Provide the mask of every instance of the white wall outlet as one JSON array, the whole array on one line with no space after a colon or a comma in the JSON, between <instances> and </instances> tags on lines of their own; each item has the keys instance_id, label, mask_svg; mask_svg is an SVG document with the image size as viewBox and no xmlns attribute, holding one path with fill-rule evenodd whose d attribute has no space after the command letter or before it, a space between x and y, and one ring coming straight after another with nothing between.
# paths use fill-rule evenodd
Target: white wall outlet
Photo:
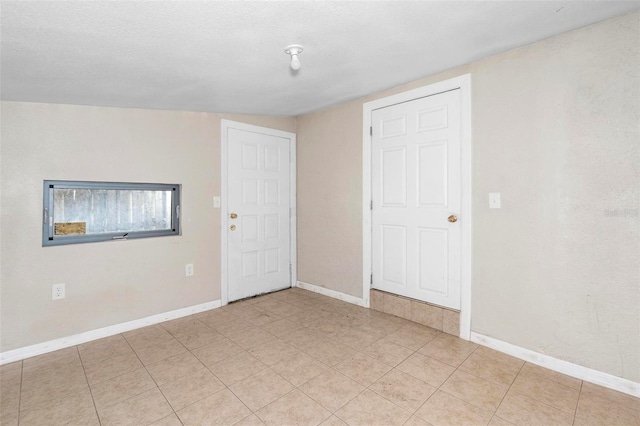
<instances>
[{"instance_id":1,"label":"white wall outlet","mask_svg":"<svg viewBox=\"0 0 640 426\"><path fill-rule=\"evenodd\" d=\"M219 196L214 196L213 199L213 207L216 208L221 208L221 197Z\"/></svg>"},{"instance_id":2,"label":"white wall outlet","mask_svg":"<svg viewBox=\"0 0 640 426\"><path fill-rule=\"evenodd\" d=\"M188 277L193 275L194 273L194 268L193 264L186 264L185 269L185 276L187 276Z\"/></svg>"},{"instance_id":3,"label":"white wall outlet","mask_svg":"<svg viewBox=\"0 0 640 426\"><path fill-rule=\"evenodd\" d=\"M489 207L493 209L497 209L501 208L501 194L499 193L489 193Z\"/></svg>"},{"instance_id":4,"label":"white wall outlet","mask_svg":"<svg viewBox=\"0 0 640 426\"><path fill-rule=\"evenodd\" d=\"M65 284L63 283L58 283L60 284L56 284L52 285L52 300L63 299L65 298Z\"/></svg>"}]
</instances>

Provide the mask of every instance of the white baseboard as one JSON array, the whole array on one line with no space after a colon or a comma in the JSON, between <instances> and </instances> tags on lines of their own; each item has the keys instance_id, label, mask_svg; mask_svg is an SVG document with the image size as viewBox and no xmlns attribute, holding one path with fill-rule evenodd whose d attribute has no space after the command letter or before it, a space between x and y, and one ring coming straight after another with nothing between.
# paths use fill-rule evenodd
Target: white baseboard
<instances>
[{"instance_id":1,"label":"white baseboard","mask_svg":"<svg viewBox=\"0 0 640 426\"><path fill-rule=\"evenodd\" d=\"M471 341L479 344L551 370L592 383L627 394L640 398L640 384L626 379L585 367L542 354L496 339L473 332L471 332Z\"/></svg>"},{"instance_id":2,"label":"white baseboard","mask_svg":"<svg viewBox=\"0 0 640 426\"><path fill-rule=\"evenodd\" d=\"M139 319L106 327L90 331L21 348L0 353L0 365L17 361L61 349L132 330L166 321L179 318L217 308L221 305L220 300L218 300L154 315Z\"/></svg>"},{"instance_id":3,"label":"white baseboard","mask_svg":"<svg viewBox=\"0 0 640 426\"><path fill-rule=\"evenodd\" d=\"M349 303L368 308L369 306L369 298L360 298L315 285L299 281L297 281L297 287L317 293Z\"/></svg>"}]
</instances>

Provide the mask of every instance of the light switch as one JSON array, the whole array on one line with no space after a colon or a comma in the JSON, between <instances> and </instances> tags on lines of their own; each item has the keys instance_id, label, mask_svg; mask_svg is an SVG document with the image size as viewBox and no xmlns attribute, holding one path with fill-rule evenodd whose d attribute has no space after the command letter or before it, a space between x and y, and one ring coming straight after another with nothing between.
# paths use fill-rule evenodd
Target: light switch
<instances>
[{"instance_id":1,"label":"light switch","mask_svg":"<svg viewBox=\"0 0 640 426\"><path fill-rule=\"evenodd\" d=\"M501 208L501 194L499 193L489 193L489 207L493 209L497 209Z\"/></svg>"},{"instance_id":2,"label":"light switch","mask_svg":"<svg viewBox=\"0 0 640 426\"><path fill-rule=\"evenodd\" d=\"M214 196L213 199L213 207L216 208L220 208L221 206L221 198L218 196Z\"/></svg>"}]
</instances>

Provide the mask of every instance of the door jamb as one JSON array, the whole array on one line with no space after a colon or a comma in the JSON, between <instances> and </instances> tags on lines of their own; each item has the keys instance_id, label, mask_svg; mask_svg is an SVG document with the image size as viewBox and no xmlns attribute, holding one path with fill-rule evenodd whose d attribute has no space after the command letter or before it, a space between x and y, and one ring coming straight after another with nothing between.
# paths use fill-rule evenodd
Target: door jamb
<instances>
[{"instance_id":1,"label":"door jamb","mask_svg":"<svg viewBox=\"0 0 640 426\"><path fill-rule=\"evenodd\" d=\"M228 207L228 171L227 167L228 143L228 130L231 128L290 139L289 146L290 154L289 158L290 184L290 260L291 267L290 285L294 286L297 281L297 249L296 220L297 216L296 207L296 133L289 132L222 119L221 124L221 154L220 158L221 172L221 207L220 211L221 217L221 306L228 305L228 258L227 233L229 212Z\"/></svg>"},{"instance_id":2,"label":"door jamb","mask_svg":"<svg viewBox=\"0 0 640 426\"><path fill-rule=\"evenodd\" d=\"M472 211L471 200L472 178L471 87L471 78L469 73L457 77L365 103L363 105L363 195L362 199L363 225L363 297L368 308L370 304L370 297L372 266L372 214L371 210L372 190L371 186L372 174L372 158L371 147L372 139L370 131L372 125L371 116L374 110L451 90L460 89L461 93L461 190L462 199L460 216L462 217L461 224L462 251L461 255L462 263L460 291L461 302L460 315L460 337L466 340L470 339L471 324L472 236Z\"/></svg>"}]
</instances>

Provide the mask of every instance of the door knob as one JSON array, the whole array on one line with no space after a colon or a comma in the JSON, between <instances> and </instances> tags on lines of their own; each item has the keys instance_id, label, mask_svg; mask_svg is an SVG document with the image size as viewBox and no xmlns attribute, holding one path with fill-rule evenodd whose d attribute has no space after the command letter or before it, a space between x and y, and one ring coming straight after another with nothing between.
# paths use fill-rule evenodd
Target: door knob
<instances>
[{"instance_id":1,"label":"door knob","mask_svg":"<svg viewBox=\"0 0 640 426\"><path fill-rule=\"evenodd\" d=\"M448 216L447 220L452 223L458 222L456 221L458 220L457 216L453 215L449 215L451 216Z\"/></svg>"},{"instance_id":2,"label":"door knob","mask_svg":"<svg viewBox=\"0 0 640 426\"><path fill-rule=\"evenodd\" d=\"M237 214L235 213L231 213L230 216L231 219L235 219L237 218Z\"/></svg>"},{"instance_id":3,"label":"door knob","mask_svg":"<svg viewBox=\"0 0 640 426\"><path fill-rule=\"evenodd\" d=\"M230 228L231 231L235 231L236 227L236 225L231 225Z\"/></svg>"}]
</instances>

